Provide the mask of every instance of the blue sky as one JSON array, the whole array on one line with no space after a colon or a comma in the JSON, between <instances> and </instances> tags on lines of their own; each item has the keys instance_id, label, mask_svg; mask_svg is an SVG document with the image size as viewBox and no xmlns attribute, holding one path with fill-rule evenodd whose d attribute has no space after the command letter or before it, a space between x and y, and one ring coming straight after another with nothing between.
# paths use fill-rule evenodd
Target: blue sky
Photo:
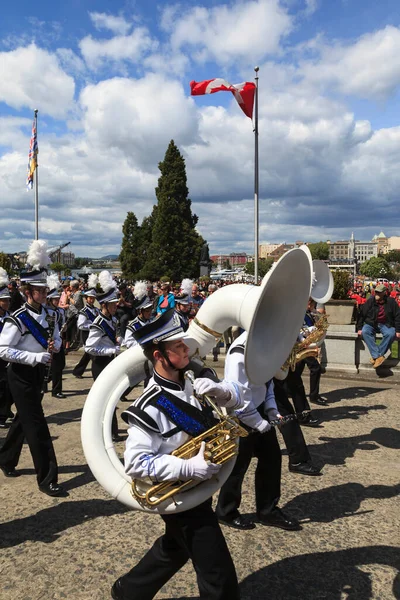
<instances>
[{"instance_id":1,"label":"blue sky","mask_svg":"<svg viewBox=\"0 0 400 600\"><path fill-rule=\"evenodd\" d=\"M369 239L382 228L387 235L400 235L398 208L400 137L398 123L400 28L400 4L392 0L380 4L371 0L266 0L187 2L72 0L67 4L40 0L34 5L25 0L4 4L0 26L0 182L3 200L0 250L11 252L24 249L33 237L33 194L25 191L26 166L33 107L39 110L40 186L40 235L52 244L69 241L76 255L98 256L119 251L122 223L128 210L133 210L140 220L151 212L158 175L157 165L172 137L185 155L192 205L199 218L199 230L209 243L211 252L253 251L253 138L251 121L245 117L229 93L190 98L189 81L223 77L232 83L253 79L253 65L260 65L260 240L268 242L348 238L353 230L358 239Z\"/></svg>"}]
</instances>

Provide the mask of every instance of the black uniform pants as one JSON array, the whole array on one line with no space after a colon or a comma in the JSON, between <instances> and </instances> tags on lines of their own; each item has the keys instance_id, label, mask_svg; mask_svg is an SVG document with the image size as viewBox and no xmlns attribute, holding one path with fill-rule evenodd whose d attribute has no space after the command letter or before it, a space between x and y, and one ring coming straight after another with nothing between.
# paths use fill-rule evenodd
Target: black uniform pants
<instances>
[{"instance_id":1,"label":"black uniform pants","mask_svg":"<svg viewBox=\"0 0 400 600\"><path fill-rule=\"evenodd\" d=\"M298 422L294 420L287 423L280 428L288 453L290 464L297 464L310 461L311 457L308 450L302 430ZM282 416L287 416L295 413L289 400L285 386L285 382L274 378L274 391L277 408Z\"/></svg>"},{"instance_id":2,"label":"black uniform pants","mask_svg":"<svg viewBox=\"0 0 400 600\"><path fill-rule=\"evenodd\" d=\"M52 394L54 395L62 392L62 373L65 366L65 351L62 345L58 353L53 353L52 358L51 372L52 384Z\"/></svg>"},{"instance_id":3,"label":"black uniform pants","mask_svg":"<svg viewBox=\"0 0 400 600\"><path fill-rule=\"evenodd\" d=\"M92 356L92 376L95 382L97 378L104 369L113 359L113 357L107 356ZM119 431L116 410L115 410L113 415L112 424L112 435L117 436Z\"/></svg>"},{"instance_id":4,"label":"black uniform pants","mask_svg":"<svg viewBox=\"0 0 400 600\"><path fill-rule=\"evenodd\" d=\"M42 401L43 395L41 391L44 373L43 365L33 367L12 363L8 367L8 379L11 393L17 409L17 413L8 432L6 439L0 450L0 466L15 468L18 463L24 440L26 439L31 453L37 477L37 481L39 486L57 483L58 477L58 468L53 445L47 423L42 408Z\"/></svg>"},{"instance_id":5,"label":"black uniform pants","mask_svg":"<svg viewBox=\"0 0 400 600\"><path fill-rule=\"evenodd\" d=\"M281 472L281 452L275 431L274 429L262 434L254 431L244 438L240 438L239 445L239 450L235 465L231 474L220 490L216 511L218 518L229 520L236 518L239 514L239 508L241 501L243 480L253 456L257 458L257 465L255 475L255 495L257 516L261 518L267 517L278 504L280 496Z\"/></svg>"},{"instance_id":6,"label":"black uniform pants","mask_svg":"<svg viewBox=\"0 0 400 600\"><path fill-rule=\"evenodd\" d=\"M91 355L86 352L85 351L77 365L73 368L72 375L77 376L81 377L85 371L91 359ZM84 346L88 337L88 331L81 331L82 342L83 346Z\"/></svg>"},{"instance_id":7,"label":"black uniform pants","mask_svg":"<svg viewBox=\"0 0 400 600\"><path fill-rule=\"evenodd\" d=\"M5 423L8 418L12 418L14 416L11 410L11 406L13 402L8 382L7 369L7 363L0 359L0 422Z\"/></svg>"},{"instance_id":8,"label":"black uniform pants","mask_svg":"<svg viewBox=\"0 0 400 600\"><path fill-rule=\"evenodd\" d=\"M301 378L305 365L309 368L310 374L310 395L309 393L310 400L315 402L319 397L319 387L321 375L321 366L317 359L311 356L306 358L299 362L296 366L296 371Z\"/></svg>"},{"instance_id":9,"label":"black uniform pants","mask_svg":"<svg viewBox=\"0 0 400 600\"><path fill-rule=\"evenodd\" d=\"M301 360L296 366L295 372L289 369L288 375L284 383L285 383L286 388L288 395L292 397L293 402L296 412L299 413L310 410L310 406L307 399L304 386L301 375L305 365L301 365Z\"/></svg>"},{"instance_id":10,"label":"black uniform pants","mask_svg":"<svg viewBox=\"0 0 400 600\"><path fill-rule=\"evenodd\" d=\"M161 515L166 525L165 534L156 541L153 546L135 567L121 578L121 582L124 599L151 600L157 593L190 558L193 562L201 598L209 600L239 600L239 594L238 583L234 565L224 538L209 499L200 505L190 510L179 513Z\"/></svg>"}]
</instances>

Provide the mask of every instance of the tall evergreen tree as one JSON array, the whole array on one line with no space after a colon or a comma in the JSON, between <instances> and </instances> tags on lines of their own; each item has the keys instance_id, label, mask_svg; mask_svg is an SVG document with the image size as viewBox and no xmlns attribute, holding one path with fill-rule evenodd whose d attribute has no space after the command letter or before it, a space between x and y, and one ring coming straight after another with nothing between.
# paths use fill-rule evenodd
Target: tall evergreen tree
<instances>
[{"instance_id":1,"label":"tall evergreen tree","mask_svg":"<svg viewBox=\"0 0 400 600\"><path fill-rule=\"evenodd\" d=\"M164 275L176 281L186 277L197 277L199 273L199 262L201 250L204 240L195 229L198 219L196 215L192 213L186 174L185 161L175 143L171 140L163 161L159 163L159 169L161 173L156 190L156 195L158 203L152 230L152 240L147 255L145 269L149 278L154 280Z\"/></svg>"},{"instance_id":2,"label":"tall evergreen tree","mask_svg":"<svg viewBox=\"0 0 400 600\"><path fill-rule=\"evenodd\" d=\"M121 252L119 258L123 275L126 279L135 279L143 263L140 256L141 234L141 230L134 212L128 212L122 228L123 237L122 241Z\"/></svg>"}]
</instances>

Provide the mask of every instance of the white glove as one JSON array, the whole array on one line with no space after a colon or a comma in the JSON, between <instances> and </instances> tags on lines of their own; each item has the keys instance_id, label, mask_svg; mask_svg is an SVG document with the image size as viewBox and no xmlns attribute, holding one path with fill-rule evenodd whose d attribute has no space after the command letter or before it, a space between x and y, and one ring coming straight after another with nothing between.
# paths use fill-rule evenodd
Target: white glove
<instances>
[{"instance_id":1,"label":"white glove","mask_svg":"<svg viewBox=\"0 0 400 600\"><path fill-rule=\"evenodd\" d=\"M115 348L115 355L119 354L121 349L120 346L121 345L117 345Z\"/></svg>"},{"instance_id":2,"label":"white glove","mask_svg":"<svg viewBox=\"0 0 400 600\"><path fill-rule=\"evenodd\" d=\"M36 364L46 364L50 362L51 360L51 356L49 352L41 352L36 355Z\"/></svg>"},{"instance_id":3,"label":"white glove","mask_svg":"<svg viewBox=\"0 0 400 600\"><path fill-rule=\"evenodd\" d=\"M197 395L207 395L216 400L219 405L224 406L228 404L232 397L231 389L224 382L217 383L207 378L199 378L194 381L194 389Z\"/></svg>"},{"instance_id":4,"label":"white glove","mask_svg":"<svg viewBox=\"0 0 400 600\"><path fill-rule=\"evenodd\" d=\"M205 442L202 442L198 454L192 458L187 460L182 459L182 464L179 479L184 480L194 479L200 481L209 479L219 471L221 467L221 465L211 463L205 460L204 456L205 446Z\"/></svg>"},{"instance_id":5,"label":"white glove","mask_svg":"<svg viewBox=\"0 0 400 600\"><path fill-rule=\"evenodd\" d=\"M273 428L267 420L262 420L262 422L256 428L256 430L260 433L265 433L271 430Z\"/></svg>"}]
</instances>

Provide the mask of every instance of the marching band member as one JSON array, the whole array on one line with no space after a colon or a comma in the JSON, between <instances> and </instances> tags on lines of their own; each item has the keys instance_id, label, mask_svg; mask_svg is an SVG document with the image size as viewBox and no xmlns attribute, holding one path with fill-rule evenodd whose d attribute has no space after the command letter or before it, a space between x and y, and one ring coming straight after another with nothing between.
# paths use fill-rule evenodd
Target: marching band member
<instances>
[{"instance_id":1,"label":"marching band member","mask_svg":"<svg viewBox=\"0 0 400 600\"><path fill-rule=\"evenodd\" d=\"M88 289L83 294L87 303L79 312L77 326L81 333L83 345L85 345L89 334L89 330L91 325L99 314L99 310L95 305L97 295L96 288L98 282L98 278L96 274L90 274L88 278ZM77 378L82 379L85 371L91 359L91 355L85 351L77 365L73 369L72 374Z\"/></svg>"},{"instance_id":2,"label":"marching band member","mask_svg":"<svg viewBox=\"0 0 400 600\"><path fill-rule=\"evenodd\" d=\"M195 479L199 481L207 480L220 470L220 466L207 462L204 458L204 443L196 457L186 460L171 455L172 451L193 436L215 424L211 411L203 407L193 394L193 385L181 375L189 363L188 348L184 342L184 333L177 315L171 310L135 332L136 339L143 348L146 357L153 363L153 375L145 391L122 415L129 425L125 454L125 469L127 474L133 478L149 477L154 481ZM111 592L113 600L126 600L133 598L151 600L160 589L190 558L194 564L201 598L209 600L239 600L239 591L235 569L226 543L211 505L211 498L198 506L186 511L161 515L166 527L165 532L136 566L114 583ZM205 378L195 380L195 390L201 394L206 393L214 397L217 403L223 406L238 408L243 404L241 386L227 382L217 383Z\"/></svg>"},{"instance_id":3,"label":"marching band member","mask_svg":"<svg viewBox=\"0 0 400 600\"><path fill-rule=\"evenodd\" d=\"M152 320L153 306L153 301L147 297L148 284L144 281L136 281L133 292L135 300L134 305L133 305L137 312L136 318L131 321L126 328L123 345L129 348L137 344L137 343L134 337L134 332Z\"/></svg>"},{"instance_id":4,"label":"marching band member","mask_svg":"<svg viewBox=\"0 0 400 600\"><path fill-rule=\"evenodd\" d=\"M21 280L27 301L24 306L6 318L3 330L0 336L0 358L9 362L8 373L9 386L17 409L17 413L9 430L4 444L0 449L0 467L6 477L15 477L19 475L15 468L18 463L23 444L26 439L33 459L39 490L50 496L67 496L68 494L58 482L58 468L54 449L42 406L42 387L45 371L44 366L51 362L51 353L60 351L61 343L57 322L55 323L53 338L49 340L49 330L48 311L44 306L46 299L47 283L45 267L51 262L47 254L47 244L39 239L31 244L27 260L32 269L21 273Z\"/></svg>"},{"instance_id":5,"label":"marching band member","mask_svg":"<svg viewBox=\"0 0 400 600\"><path fill-rule=\"evenodd\" d=\"M9 427L7 420L14 417L11 408L13 402L8 383L6 366L8 365L7 361L0 359L0 428L5 429ZM9 289L9 280L6 271L0 267L0 334L4 326L5 319L9 314L9 308L11 295Z\"/></svg>"},{"instance_id":6,"label":"marching band member","mask_svg":"<svg viewBox=\"0 0 400 600\"><path fill-rule=\"evenodd\" d=\"M176 312L179 318L184 332L186 332L189 326L190 310L191 310L189 298L188 294L182 293L175 297L176 307Z\"/></svg>"},{"instance_id":7,"label":"marching band member","mask_svg":"<svg viewBox=\"0 0 400 600\"><path fill-rule=\"evenodd\" d=\"M47 285L49 292L47 295L47 306L54 311L57 319L58 328L61 334L65 327L66 321L65 310L59 306L59 303L62 291L59 280L57 275L51 275L47 277ZM62 392L62 373L66 365L64 348L62 344L59 351L53 355L51 367L52 387L52 396L61 399L65 399L66 397Z\"/></svg>"},{"instance_id":8,"label":"marching band member","mask_svg":"<svg viewBox=\"0 0 400 600\"><path fill-rule=\"evenodd\" d=\"M94 381L119 352L120 348L120 339L117 339L116 333L117 329L117 321L115 314L117 309L118 297L116 287L116 283L108 271L102 271L99 275L99 283L102 291L97 293L97 299L101 306L101 311L89 328L89 334L85 346L85 350L92 358L92 374ZM115 409L112 424L112 438L115 442L120 441L118 434L118 423Z\"/></svg>"},{"instance_id":9,"label":"marching band member","mask_svg":"<svg viewBox=\"0 0 400 600\"><path fill-rule=\"evenodd\" d=\"M225 379L236 381L244 386L246 399L244 408L236 411L236 415L244 426L251 432L249 436L239 438L239 452L232 472L220 491L216 511L220 523L240 530L253 529L256 525L250 520L246 520L239 512L243 479L253 457L257 457L257 465L255 475L255 491L257 522L263 525L276 527L291 531L300 530L301 527L296 519L286 516L278 506L281 489L281 453L275 430L269 422L281 418L274 397L274 385L272 380L264 385L254 385L249 382L245 370L244 361L245 345L247 338L247 332L243 332L231 345L225 363Z\"/></svg>"}]
</instances>

